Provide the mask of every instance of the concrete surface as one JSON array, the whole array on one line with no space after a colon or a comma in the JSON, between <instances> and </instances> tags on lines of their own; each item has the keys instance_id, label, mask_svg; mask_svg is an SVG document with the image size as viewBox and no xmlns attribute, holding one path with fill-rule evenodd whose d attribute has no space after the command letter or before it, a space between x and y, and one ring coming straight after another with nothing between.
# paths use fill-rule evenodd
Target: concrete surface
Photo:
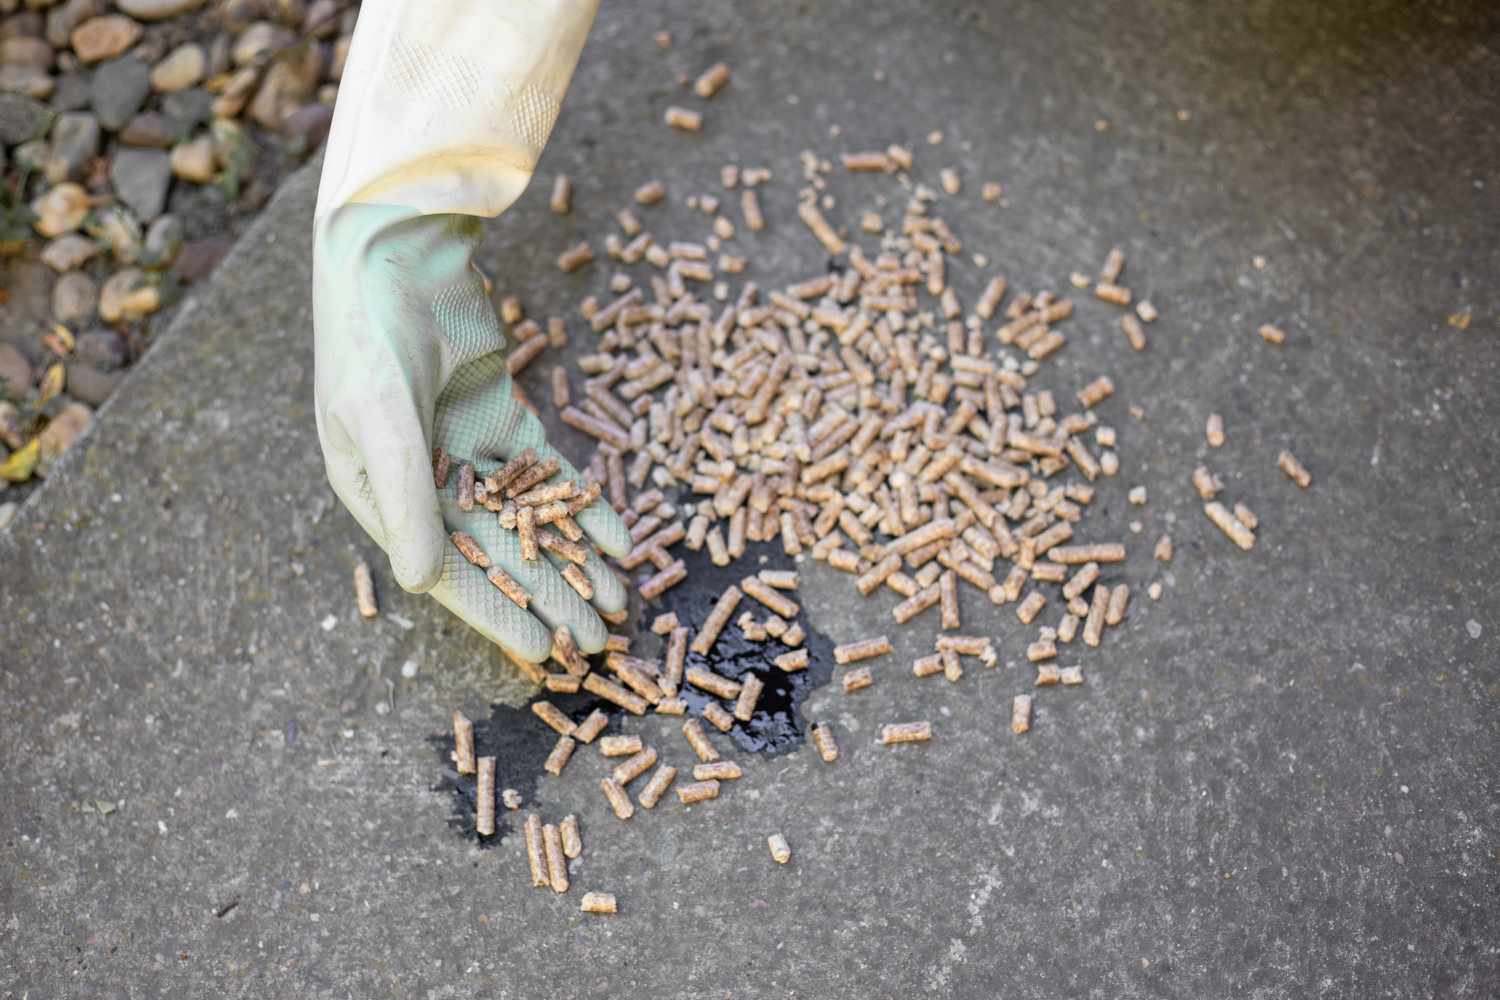
<instances>
[{"instance_id":1,"label":"concrete surface","mask_svg":"<svg viewBox=\"0 0 1500 1000\"><path fill-rule=\"evenodd\" d=\"M1120 388L1103 412L1121 431L1125 469L1090 521L1105 536L1144 519L1127 571L1138 585L1153 577L1149 542L1170 525L1179 549L1161 603L1137 599L1129 624L1084 658L1085 688L1042 692L1033 733L1011 737L1005 710L1030 670L972 671L958 688L904 676L933 623L903 633L889 679L851 699L824 688L810 704L840 727L846 758L828 768L809 750L746 762L748 780L713 806L613 820L583 759L539 791L544 812L581 814L587 850L565 898L529 889L517 837L483 852L451 833L429 737L452 710L525 695L481 643L429 601L400 594L378 570L386 617L370 625L354 617L348 570L370 547L324 486L312 426L307 268L313 174L299 174L104 411L99 426L0 538L0 989L4 997L574 997L1488 997L1497 993L1497 734L1500 514L1496 493L1500 294L1500 34L1490 6L1262 3L904 5L841 1L811 5L606 5L543 167L574 175L580 210L568 221L548 215L544 182L494 231L490 267L544 314L604 280L605 270L564 279L550 262L577 232L594 233L646 176L666 178L674 196L714 188L717 166L733 156L777 169L763 275L783 278L818 265L810 239L789 219L799 152L913 142L926 177L952 162L970 179L960 233L1025 288L1094 268L1115 241L1129 250L1128 282L1163 308L1149 353L1133 355L1099 309L1085 312L1051 373L1061 391L1107 369ZM1211 409L1224 414L1231 442L1211 462L1264 521L1256 553L1243 556L1207 526L1186 483ZM657 123L675 77L723 56L736 73L698 138L667 134ZM838 641L886 629L888 599L867 602L814 566L809 614ZM938 739L897 753L872 743L880 722L932 717ZM1018 662L1023 637L1009 616L965 601ZM1301 494L1273 466L1287 444L1313 469L1315 487ZM615 891L617 919L580 919L580 890ZM763 837L779 829L797 853L786 869L769 864ZM980 207L977 181L1003 180L1009 207ZM1249 332L1268 319L1291 331L1278 351ZM1135 481L1153 490L1144 512L1122 502ZM658 718L630 725L653 737L674 725ZM665 26L677 43L661 55L650 36Z\"/></svg>"}]
</instances>

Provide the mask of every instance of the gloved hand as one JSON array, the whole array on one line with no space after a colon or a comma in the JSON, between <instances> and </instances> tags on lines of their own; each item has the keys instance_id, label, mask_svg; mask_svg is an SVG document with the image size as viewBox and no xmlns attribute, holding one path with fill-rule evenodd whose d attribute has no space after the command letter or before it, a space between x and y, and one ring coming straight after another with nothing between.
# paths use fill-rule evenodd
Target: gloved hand
<instances>
[{"instance_id":1,"label":"gloved hand","mask_svg":"<svg viewBox=\"0 0 1500 1000\"><path fill-rule=\"evenodd\" d=\"M592 607L613 612L625 606L624 586L594 553L583 569L595 588L591 607L561 576L550 552L534 562L521 559L518 538L480 505L465 513L456 506L456 475L438 492L431 472L434 447L474 464L480 476L530 447L544 460L554 455L538 419L516 401L504 359L505 339L471 258L480 237L480 217L500 214L524 189L549 130L596 8L596 0L565 0L505 6L426 0L374 0L364 5L353 39L325 161L314 230L315 413L328 476L337 495L389 558L397 581L409 591L426 592L515 657L538 663L548 656L552 628L567 624L584 652L601 650L607 631ZM465 531L533 597L524 611L499 592L448 540L451 530ZM624 524L601 499L575 518L589 539L608 555L623 555L631 542ZM582 481L562 459L560 475Z\"/></svg>"}]
</instances>

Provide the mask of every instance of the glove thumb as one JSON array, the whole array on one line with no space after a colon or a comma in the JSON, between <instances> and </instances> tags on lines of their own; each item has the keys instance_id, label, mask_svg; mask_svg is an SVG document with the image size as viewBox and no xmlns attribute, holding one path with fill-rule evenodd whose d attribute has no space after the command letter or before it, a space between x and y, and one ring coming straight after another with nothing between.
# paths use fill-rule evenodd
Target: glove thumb
<instances>
[{"instance_id":1,"label":"glove thumb","mask_svg":"<svg viewBox=\"0 0 1500 1000\"><path fill-rule=\"evenodd\" d=\"M378 420L361 421L357 444L382 532L382 542L397 582L408 592L423 593L434 587L442 576L447 539L433 481L431 459L422 425L409 404L386 407Z\"/></svg>"}]
</instances>

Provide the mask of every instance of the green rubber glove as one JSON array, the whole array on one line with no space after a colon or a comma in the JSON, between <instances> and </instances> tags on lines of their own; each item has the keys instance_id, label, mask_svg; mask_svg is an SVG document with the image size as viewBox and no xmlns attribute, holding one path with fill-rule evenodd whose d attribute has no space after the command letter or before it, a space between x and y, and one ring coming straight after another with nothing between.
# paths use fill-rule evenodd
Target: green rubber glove
<instances>
[{"instance_id":1,"label":"green rubber glove","mask_svg":"<svg viewBox=\"0 0 1500 1000\"><path fill-rule=\"evenodd\" d=\"M583 482L576 469L547 444L541 421L515 399L505 361L505 337L471 258L480 237L480 219L463 215L425 215L391 206L348 204L319 219L315 236L314 281L317 424L329 480L339 498L388 556L396 579L407 591L426 592L512 656L538 663L548 656L553 628L567 624L582 651L602 650L607 630L594 609L612 613L624 607L627 595L617 575L593 552L584 570L595 588L591 607L563 578L551 552L534 561L522 560L516 533L502 529L495 514L478 505L467 513L456 506L457 460L470 460L481 477L529 447L543 460L557 455L563 476ZM499 592L449 541L452 530L470 533L493 561L523 585L533 598L524 611ZM630 549L629 531L603 498L575 517L586 536L606 554L621 556ZM439 446L455 458L455 473L441 492L434 488L432 453Z\"/></svg>"}]
</instances>

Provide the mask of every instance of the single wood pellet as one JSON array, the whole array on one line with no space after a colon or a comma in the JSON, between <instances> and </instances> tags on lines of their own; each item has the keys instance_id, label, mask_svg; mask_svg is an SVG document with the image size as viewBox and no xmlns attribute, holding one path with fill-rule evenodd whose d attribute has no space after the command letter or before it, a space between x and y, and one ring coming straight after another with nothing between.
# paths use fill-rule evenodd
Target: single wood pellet
<instances>
[{"instance_id":1,"label":"single wood pellet","mask_svg":"<svg viewBox=\"0 0 1500 1000\"><path fill-rule=\"evenodd\" d=\"M525 846L533 887L546 887L550 885L550 875L548 871L543 840L543 822L537 813L529 813L524 824Z\"/></svg>"},{"instance_id":2,"label":"single wood pellet","mask_svg":"<svg viewBox=\"0 0 1500 1000\"><path fill-rule=\"evenodd\" d=\"M718 702L709 702L702 710L702 717L722 732L728 733L733 727L735 721L730 713Z\"/></svg>"},{"instance_id":3,"label":"single wood pellet","mask_svg":"<svg viewBox=\"0 0 1500 1000\"><path fill-rule=\"evenodd\" d=\"M587 691L615 704L636 715L644 715L650 705L645 699L597 673L590 673L583 680L583 688Z\"/></svg>"},{"instance_id":4,"label":"single wood pellet","mask_svg":"<svg viewBox=\"0 0 1500 1000\"><path fill-rule=\"evenodd\" d=\"M1233 508L1233 513L1236 519L1242 523L1252 531L1256 530L1259 524L1258 516L1249 508L1241 502L1236 502Z\"/></svg>"},{"instance_id":5,"label":"single wood pellet","mask_svg":"<svg viewBox=\"0 0 1500 1000\"><path fill-rule=\"evenodd\" d=\"M1059 668L1050 664L1042 663L1038 664L1035 685L1039 687L1056 685L1061 677Z\"/></svg>"},{"instance_id":6,"label":"single wood pellet","mask_svg":"<svg viewBox=\"0 0 1500 1000\"><path fill-rule=\"evenodd\" d=\"M576 859L582 855L582 844L578 817L574 814L569 814L558 825L562 848L564 856L569 859Z\"/></svg>"},{"instance_id":7,"label":"single wood pellet","mask_svg":"<svg viewBox=\"0 0 1500 1000\"><path fill-rule=\"evenodd\" d=\"M1062 546L1052 549L1049 553L1050 560L1067 565L1080 565L1088 562L1111 563L1124 561L1126 554L1124 546L1118 543L1097 543L1088 545Z\"/></svg>"},{"instance_id":8,"label":"single wood pellet","mask_svg":"<svg viewBox=\"0 0 1500 1000\"><path fill-rule=\"evenodd\" d=\"M554 824L544 824L543 829L543 847L546 860L550 886L554 892L559 894L566 893L569 887L566 859L559 830Z\"/></svg>"},{"instance_id":9,"label":"single wood pellet","mask_svg":"<svg viewBox=\"0 0 1500 1000\"><path fill-rule=\"evenodd\" d=\"M604 778L600 780L600 785L615 815L622 821L629 820L634 814L635 810L633 804L621 785L611 778Z\"/></svg>"},{"instance_id":10,"label":"single wood pellet","mask_svg":"<svg viewBox=\"0 0 1500 1000\"><path fill-rule=\"evenodd\" d=\"M1154 549L1153 555L1156 560L1160 562L1171 562L1174 552L1173 542L1170 536L1164 534L1159 539Z\"/></svg>"},{"instance_id":11,"label":"single wood pellet","mask_svg":"<svg viewBox=\"0 0 1500 1000\"><path fill-rule=\"evenodd\" d=\"M1243 550L1248 551L1254 547L1255 537L1252 530L1242 523L1221 503L1214 501L1204 505L1204 512L1208 517L1226 536Z\"/></svg>"},{"instance_id":12,"label":"single wood pellet","mask_svg":"<svg viewBox=\"0 0 1500 1000\"><path fill-rule=\"evenodd\" d=\"M1013 734L1023 734L1029 731L1031 724L1032 707L1033 699L1028 695L1015 695L1012 704L1011 727Z\"/></svg>"},{"instance_id":13,"label":"single wood pellet","mask_svg":"<svg viewBox=\"0 0 1500 1000\"><path fill-rule=\"evenodd\" d=\"M1105 615L1105 625L1114 626L1120 624L1124 617L1128 607L1130 592L1129 586L1122 583L1111 589L1110 596Z\"/></svg>"},{"instance_id":14,"label":"single wood pellet","mask_svg":"<svg viewBox=\"0 0 1500 1000\"><path fill-rule=\"evenodd\" d=\"M742 593L736 585L730 585L722 594L707 617L702 627L690 646L691 650L700 655L707 655L712 648L722 630L729 620L741 599ZM734 697L730 695L723 697Z\"/></svg>"},{"instance_id":15,"label":"single wood pellet","mask_svg":"<svg viewBox=\"0 0 1500 1000\"><path fill-rule=\"evenodd\" d=\"M646 747L617 766L612 773L612 778L619 786L624 787L656 764L658 757L656 750L650 747Z\"/></svg>"},{"instance_id":16,"label":"single wood pellet","mask_svg":"<svg viewBox=\"0 0 1500 1000\"><path fill-rule=\"evenodd\" d=\"M475 773L476 769L474 733L473 724L462 712L455 710L452 717L454 740L453 758L457 772L462 775Z\"/></svg>"},{"instance_id":17,"label":"single wood pellet","mask_svg":"<svg viewBox=\"0 0 1500 1000\"><path fill-rule=\"evenodd\" d=\"M477 760L476 805L476 832L482 836L492 836L495 831L495 787L496 757L486 756Z\"/></svg>"},{"instance_id":18,"label":"single wood pellet","mask_svg":"<svg viewBox=\"0 0 1500 1000\"><path fill-rule=\"evenodd\" d=\"M842 679L843 690L847 694L853 693L873 685L873 676L870 668L857 668L847 672Z\"/></svg>"},{"instance_id":19,"label":"single wood pellet","mask_svg":"<svg viewBox=\"0 0 1500 1000\"><path fill-rule=\"evenodd\" d=\"M702 763L694 766L692 774L695 780L701 781L714 780L732 780L742 778L742 771L739 765L731 761L720 761L709 763Z\"/></svg>"},{"instance_id":20,"label":"single wood pellet","mask_svg":"<svg viewBox=\"0 0 1500 1000\"><path fill-rule=\"evenodd\" d=\"M751 576L743 579L739 585L743 594L752 598L764 605L774 613L788 619L796 617L800 611L800 606L769 586L757 576Z\"/></svg>"},{"instance_id":21,"label":"single wood pellet","mask_svg":"<svg viewBox=\"0 0 1500 1000\"><path fill-rule=\"evenodd\" d=\"M743 689L741 683L722 676L706 668L692 667L686 670L685 680L689 684L725 700L735 700Z\"/></svg>"},{"instance_id":22,"label":"single wood pellet","mask_svg":"<svg viewBox=\"0 0 1500 1000\"><path fill-rule=\"evenodd\" d=\"M572 736L576 741L587 744L592 742L608 726L608 716L596 707L582 723L578 724Z\"/></svg>"},{"instance_id":23,"label":"single wood pellet","mask_svg":"<svg viewBox=\"0 0 1500 1000\"><path fill-rule=\"evenodd\" d=\"M720 755L702 729L700 722L696 718L684 723L682 731L688 743L702 762L710 763L720 760Z\"/></svg>"},{"instance_id":24,"label":"single wood pellet","mask_svg":"<svg viewBox=\"0 0 1500 1000\"><path fill-rule=\"evenodd\" d=\"M580 908L583 913L613 915L617 913L617 901L613 894L595 891L585 892L582 898Z\"/></svg>"},{"instance_id":25,"label":"single wood pellet","mask_svg":"<svg viewBox=\"0 0 1500 1000\"><path fill-rule=\"evenodd\" d=\"M599 749L602 756L609 757L626 757L639 753L643 748L641 737L637 735L613 735L605 737L599 741Z\"/></svg>"},{"instance_id":26,"label":"single wood pellet","mask_svg":"<svg viewBox=\"0 0 1500 1000\"><path fill-rule=\"evenodd\" d=\"M814 744L820 756L825 763L834 763L839 756L839 748L830 727L827 723L820 722L813 724L811 731Z\"/></svg>"},{"instance_id":27,"label":"single wood pellet","mask_svg":"<svg viewBox=\"0 0 1500 1000\"><path fill-rule=\"evenodd\" d=\"M560 254L557 260L557 265L562 271L570 273L594 261L594 254L587 241L582 241Z\"/></svg>"},{"instance_id":28,"label":"single wood pellet","mask_svg":"<svg viewBox=\"0 0 1500 1000\"><path fill-rule=\"evenodd\" d=\"M643 184L635 190L633 197L638 204L645 206L649 206L660 202L665 195L665 189L661 182L653 180Z\"/></svg>"},{"instance_id":29,"label":"single wood pellet","mask_svg":"<svg viewBox=\"0 0 1500 1000\"><path fill-rule=\"evenodd\" d=\"M784 672L790 673L805 669L809 665L810 655L807 649L799 648L777 656L773 660L774 665Z\"/></svg>"},{"instance_id":30,"label":"single wood pellet","mask_svg":"<svg viewBox=\"0 0 1500 1000\"><path fill-rule=\"evenodd\" d=\"M744 676L740 693L738 697L732 714L737 719L743 722L751 721L759 698L764 689L764 684L756 674L748 673Z\"/></svg>"},{"instance_id":31,"label":"single wood pellet","mask_svg":"<svg viewBox=\"0 0 1500 1000\"><path fill-rule=\"evenodd\" d=\"M1075 666L1061 668L1059 672L1059 678L1062 685L1067 686L1074 686L1082 684L1084 680L1081 667Z\"/></svg>"},{"instance_id":32,"label":"single wood pellet","mask_svg":"<svg viewBox=\"0 0 1500 1000\"><path fill-rule=\"evenodd\" d=\"M519 790L511 788L502 789L501 796L501 801L508 811L515 811L520 809L523 803L523 799Z\"/></svg>"},{"instance_id":33,"label":"single wood pellet","mask_svg":"<svg viewBox=\"0 0 1500 1000\"><path fill-rule=\"evenodd\" d=\"M689 805L717 798L719 793L720 786L718 780L707 780L678 786L675 790L680 802L684 805Z\"/></svg>"},{"instance_id":34,"label":"single wood pellet","mask_svg":"<svg viewBox=\"0 0 1500 1000\"><path fill-rule=\"evenodd\" d=\"M1260 327L1257 332L1262 339L1272 344L1277 345L1283 344L1286 338L1286 334L1284 330L1273 325L1265 324Z\"/></svg>"},{"instance_id":35,"label":"single wood pellet","mask_svg":"<svg viewBox=\"0 0 1500 1000\"><path fill-rule=\"evenodd\" d=\"M784 836L778 833L768 836L767 841L771 857L777 864L787 864L791 858L791 850Z\"/></svg>"},{"instance_id":36,"label":"single wood pellet","mask_svg":"<svg viewBox=\"0 0 1500 1000\"><path fill-rule=\"evenodd\" d=\"M378 616L378 606L376 602L372 575L368 563L361 561L355 565L353 576L357 610L361 617L367 619L372 619Z\"/></svg>"},{"instance_id":37,"label":"single wood pellet","mask_svg":"<svg viewBox=\"0 0 1500 1000\"><path fill-rule=\"evenodd\" d=\"M702 116L700 112L676 106L669 106L664 113L664 122L669 126L679 130L696 132L700 130L702 125Z\"/></svg>"},{"instance_id":38,"label":"single wood pellet","mask_svg":"<svg viewBox=\"0 0 1500 1000\"><path fill-rule=\"evenodd\" d=\"M554 180L549 203L551 209L555 214L566 215L571 211L573 185L570 179L566 174L559 174Z\"/></svg>"},{"instance_id":39,"label":"single wood pellet","mask_svg":"<svg viewBox=\"0 0 1500 1000\"><path fill-rule=\"evenodd\" d=\"M569 717L549 701L543 700L532 703L531 709L534 714L550 727L563 736L571 736L577 727Z\"/></svg>"},{"instance_id":40,"label":"single wood pellet","mask_svg":"<svg viewBox=\"0 0 1500 1000\"><path fill-rule=\"evenodd\" d=\"M889 724L882 727L880 735L880 742L885 745L892 745L915 742L926 742L932 739L932 724L928 721L913 722L897 724Z\"/></svg>"},{"instance_id":41,"label":"single wood pellet","mask_svg":"<svg viewBox=\"0 0 1500 1000\"><path fill-rule=\"evenodd\" d=\"M576 739L565 735L560 737L545 762L543 768L545 772L554 776L559 776L571 757L576 745Z\"/></svg>"},{"instance_id":42,"label":"single wood pellet","mask_svg":"<svg viewBox=\"0 0 1500 1000\"><path fill-rule=\"evenodd\" d=\"M1205 428L1206 440L1210 447L1221 447L1225 441L1224 429L1222 416L1216 413L1211 413L1207 419Z\"/></svg>"},{"instance_id":43,"label":"single wood pellet","mask_svg":"<svg viewBox=\"0 0 1500 1000\"><path fill-rule=\"evenodd\" d=\"M892 648L889 638L884 636L838 645L834 649L835 662L840 665L853 663L890 653Z\"/></svg>"},{"instance_id":44,"label":"single wood pellet","mask_svg":"<svg viewBox=\"0 0 1500 1000\"><path fill-rule=\"evenodd\" d=\"M694 84L694 91L697 96L704 99L710 99L729 81L731 73L727 64L720 62L711 66L698 77Z\"/></svg>"},{"instance_id":45,"label":"single wood pellet","mask_svg":"<svg viewBox=\"0 0 1500 1000\"><path fill-rule=\"evenodd\" d=\"M1278 456L1277 463L1279 468L1302 489L1307 489L1311 484L1311 474L1292 453L1283 449Z\"/></svg>"},{"instance_id":46,"label":"single wood pellet","mask_svg":"<svg viewBox=\"0 0 1500 1000\"><path fill-rule=\"evenodd\" d=\"M1112 380L1107 376L1100 375L1077 393L1078 401L1086 408L1091 408L1109 396L1113 394L1114 388Z\"/></svg>"},{"instance_id":47,"label":"single wood pellet","mask_svg":"<svg viewBox=\"0 0 1500 1000\"><path fill-rule=\"evenodd\" d=\"M672 785L678 773L678 769L670 765L662 764L656 770L638 795L637 800L642 807L648 809L653 809Z\"/></svg>"}]
</instances>

